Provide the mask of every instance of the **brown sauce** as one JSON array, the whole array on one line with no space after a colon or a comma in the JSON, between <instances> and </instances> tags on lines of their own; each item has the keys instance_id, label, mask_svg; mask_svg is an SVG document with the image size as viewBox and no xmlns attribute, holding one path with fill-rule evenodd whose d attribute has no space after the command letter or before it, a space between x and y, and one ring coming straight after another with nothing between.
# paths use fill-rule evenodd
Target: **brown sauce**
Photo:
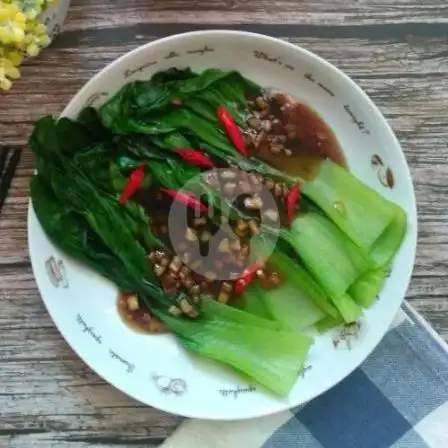
<instances>
[{"instance_id":1,"label":"brown sauce","mask_svg":"<svg viewBox=\"0 0 448 448\"><path fill-rule=\"evenodd\" d=\"M160 322L160 320L150 313L146 305L139 300L139 308L136 310L130 310L128 304L128 299L132 294L124 292L120 292L117 301L117 306L118 312L122 320L128 327L137 332L142 333L150 334L167 332L168 330L164 324Z\"/></svg>"},{"instance_id":2,"label":"brown sauce","mask_svg":"<svg viewBox=\"0 0 448 448\"><path fill-rule=\"evenodd\" d=\"M283 171L306 180L310 180L316 176L321 162L328 158L347 169L347 164L342 150L333 132L323 119L310 107L302 103L296 102L286 95L277 94L272 101L270 107L272 114L282 122L283 126L291 130L295 137L289 137L285 145L292 153L291 155L281 154L273 154L269 149L269 145L261 145L255 155L269 164ZM287 107L282 107L287 103Z\"/></svg>"}]
</instances>

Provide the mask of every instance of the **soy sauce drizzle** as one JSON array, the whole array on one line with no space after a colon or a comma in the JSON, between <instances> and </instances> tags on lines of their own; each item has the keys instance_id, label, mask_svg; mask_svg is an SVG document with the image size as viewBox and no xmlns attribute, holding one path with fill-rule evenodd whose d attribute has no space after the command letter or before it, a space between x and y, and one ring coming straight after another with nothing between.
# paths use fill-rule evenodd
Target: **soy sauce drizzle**
<instances>
[{"instance_id":1,"label":"soy sauce drizzle","mask_svg":"<svg viewBox=\"0 0 448 448\"><path fill-rule=\"evenodd\" d=\"M260 121L260 129L263 134L261 141L250 146L252 154L269 164L289 174L298 176L303 179L310 180L316 176L321 162L328 158L347 169L347 164L342 150L334 133L324 120L308 105L299 102L284 93L272 91L267 91L263 99L257 98L249 102L253 107L254 116ZM277 144L274 140L279 140L282 150L277 150ZM264 131L269 128L269 132Z\"/></svg>"}]
</instances>

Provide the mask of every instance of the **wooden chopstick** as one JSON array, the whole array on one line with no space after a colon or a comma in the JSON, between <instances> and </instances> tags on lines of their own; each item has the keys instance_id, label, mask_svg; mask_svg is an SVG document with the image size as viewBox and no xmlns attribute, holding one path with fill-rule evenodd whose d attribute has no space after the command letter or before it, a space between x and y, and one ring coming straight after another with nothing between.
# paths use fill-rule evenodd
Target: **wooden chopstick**
<instances>
[{"instance_id":1,"label":"wooden chopstick","mask_svg":"<svg viewBox=\"0 0 448 448\"><path fill-rule=\"evenodd\" d=\"M1 212L6 198L13 178L18 164L20 160L21 150L19 149L9 150L11 149L3 149L0 153L0 214ZM8 160L8 155L12 152L12 154Z\"/></svg>"},{"instance_id":2,"label":"wooden chopstick","mask_svg":"<svg viewBox=\"0 0 448 448\"><path fill-rule=\"evenodd\" d=\"M6 161L8 157L10 150L9 148L0 148L0 180L2 175L4 167L5 167Z\"/></svg>"}]
</instances>

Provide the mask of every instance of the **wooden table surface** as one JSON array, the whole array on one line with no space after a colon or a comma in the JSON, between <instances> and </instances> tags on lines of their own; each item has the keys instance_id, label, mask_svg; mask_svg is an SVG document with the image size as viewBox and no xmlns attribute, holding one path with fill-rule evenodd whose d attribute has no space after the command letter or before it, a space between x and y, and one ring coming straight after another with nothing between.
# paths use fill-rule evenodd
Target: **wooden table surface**
<instances>
[{"instance_id":1,"label":"wooden table surface","mask_svg":"<svg viewBox=\"0 0 448 448\"><path fill-rule=\"evenodd\" d=\"M263 0L73 0L65 31L38 59L26 65L22 78L9 93L0 95L0 143L25 149L0 221L0 447L139 447L158 446L183 419L139 404L107 384L85 366L64 341L46 312L33 279L27 248L26 221L29 177L33 170L33 160L25 145L31 125L40 115L60 113L74 93L96 72L117 57L143 43L168 34L209 27L251 30L287 39L323 56L350 75L371 97L389 120L402 144L411 168L417 196L420 228L417 260L408 298L447 340L448 333L448 2L441 0Z\"/></svg>"}]
</instances>

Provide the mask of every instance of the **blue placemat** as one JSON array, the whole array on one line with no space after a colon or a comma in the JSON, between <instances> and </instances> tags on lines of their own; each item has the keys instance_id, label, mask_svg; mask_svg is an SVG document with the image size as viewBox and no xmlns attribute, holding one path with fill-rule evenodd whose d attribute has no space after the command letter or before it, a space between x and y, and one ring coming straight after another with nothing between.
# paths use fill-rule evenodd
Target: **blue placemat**
<instances>
[{"instance_id":1,"label":"blue placemat","mask_svg":"<svg viewBox=\"0 0 448 448\"><path fill-rule=\"evenodd\" d=\"M380 344L363 365L330 391L307 404L272 416L240 422L217 422L194 420L186 421L162 447L167 448L231 448L293 448L448 448L448 347L423 318L411 307L405 303L391 328Z\"/></svg>"}]
</instances>

